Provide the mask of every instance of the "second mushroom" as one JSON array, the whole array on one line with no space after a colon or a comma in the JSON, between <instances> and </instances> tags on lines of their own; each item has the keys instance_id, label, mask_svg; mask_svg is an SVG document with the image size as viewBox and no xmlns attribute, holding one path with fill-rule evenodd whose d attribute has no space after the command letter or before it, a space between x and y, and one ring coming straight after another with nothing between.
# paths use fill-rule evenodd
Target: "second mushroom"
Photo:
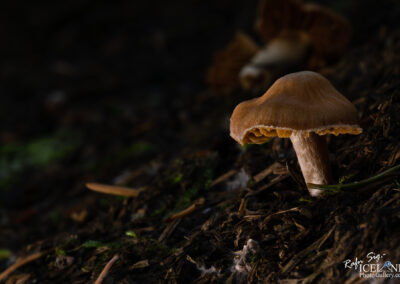
<instances>
[{"instance_id":1,"label":"second mushroom","mask_svg":"<svg viewBox=\"0 0 400 284\"><path fill-rule=\"evenodd\" d=\"M230 136L240 144L261 144L276 136L283 138L290 138L295 151L306 183L325 184L332 183L327 146L324 135L329 134L359 134L363 131L358 124L359 120L357 111L353 104L336 90L328 80L319 74L311 71L302 71L284 76L277 80L263 96L240 103L233 111L230 124ZM309 189L310 195L315 196L321 195L321 191L316 189Z\"/></svg>"}]
</instances>

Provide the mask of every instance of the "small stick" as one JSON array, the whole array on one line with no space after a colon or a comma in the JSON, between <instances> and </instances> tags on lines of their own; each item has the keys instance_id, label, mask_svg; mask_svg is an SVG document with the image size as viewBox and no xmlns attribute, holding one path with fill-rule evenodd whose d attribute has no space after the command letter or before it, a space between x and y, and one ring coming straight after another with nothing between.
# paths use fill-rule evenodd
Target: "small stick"
<instances>
[{"instance_id":1,"label":"small stick","mask_svg":"<svg viewBox=\"0 0 400 284\"><path fill-rule=\"evenodd\" d=\"M149 262L148 259L144 259L146 260L139 261L134 264L129 268L130 270L144 268L149 266Z\"/></svg>"},{"instance_id":2,"label":"small stick","mask_svg":"<svg viewBox=\"0 0 400 284\"><path fill-rule=\"evenodd\" d=\"M248 192L245 197L248 197L257 195L261 193L278 183L288 178L290 176L286 175L281 175L283 176L279 176L270 181L269 183L264 185L260 188L254 191Z\"/></svg>"},{"instance_id":3,"label":"small stick","mask_svg":"<svg viewBox=\"0 0 400 284\"><path fill-rule=\"evenodd\" d=\"M86 186L88 189L99 192L109 194L122 196L133 197L137 197L142 189L134 189L125 187L109 185L102 184L96 183L87 183Z\"/></svg>"},{"instance_id":4,"label":"small stick","mask_svg":"<svg viewBox=\"0 0 400 284\"><path fill-rule=\"evenodd\" d=\"M17 259L15 263L5 270L0 274L0 281L2 281L6 279L9 275L10 274L19 268L41 257L46 253L44 252L38 252L33 254L32 254L24 258L21 258Z\"/></svg>"},{"instance_id":5,"label":"small stick","mask_svg":"<svg viewBox=\"0 0 400 284\"><path fill-rule=\"evenodd\" d=\"M381 173L369 178L365 179L361 181L357 181L352 183L345 184L329 185L323 185L308 183L307 186L310 189L319 189L329 191L338 191L336 190L350 191L379 181L388 176L388 174L392 174L396 175L400 173L396 173L396 171L400 170L400 165L397 165Z\"/></svg>"},{"instance_id":6,"label":"small stick","mask_svg":"<svg viewBox=\"0 0 400 284\"><path fill-rule=\"evenodd\" d=\"M181 221L181 219L176 219L172 221L172 222L168 224L161 234L158 239L158 242L162 242L163 241L170 236L177 227Z\"/></svg>"},{"instance_id":7,"label":"small stick","mask_svg":"<svg viewBox=\"0 0 400 284\"><path fill-rule=\"evenodd\" d=\"M237 170L231 170L226 173L222 175L217 178L211 183L210 188L213 187L218 184L226 180L232 176L237 173Z\"/></svg>"},{"instance_id":8,"label":"small stick","mask_svg":"<svg viewBox=\"0 0 400 284\"><path fill-rule=\"evenodd\" d=\"M150 232L155 230L155 227L151 226L147 227L144 227L135 229L135 232Z\"/></svg>"},{"instance_id":9,"label":"small stick","mask_svg":"<svg viewBox=\"0 0 400 284\"><path fill-rule=\"evenodd\" d=\"M238 214L240 216L242 215L245 209L246 205L246 199L244 198L242 198L241 201L238 211L237 215Z\"/></svg>"},{"instance_id":10,"label":"small stick","mask_svg":"<svg viewBox=\"0 0 400 284\"><path fill-rule=\"evenodd\" d=\"M106 265L103 269L102 271L95 282L95 284L101 284L107 275L112 266L119 258L119 256L117 254L113 256L113 257Z\"/></svg>"},{"instance_id":11,"label":"small stick","mask_svg":"<svg viewBox=\"0 0 400 284\"><path fill-rule=\"evenodd\" d=\"M175 214L165 219L164 218L164 223L167 223L172 221L176 219L180 219L186 216L195 211L196 207L196 206L194 203L187 208L186 209Z\"/></svg>"},{"instance_id":12,"label":"small stick","mask_svg":"<svg viewBox=\"0 0 400 284\"><path fill-rule=\"evenodd\" d=\"M263 170L253 177L254 182L257 183L258 183L264 179L269 175L273 173L273 171L281 165L280 163L276 162L274 162L274 163L265 169Z\"/></svg>"},{"instance_id":13,"label":"small stick","mask_svg":"<svg viewBox=\"0 0 400 284\"><path fill-rule=\"evenodd\" d=\"M282 214L290 212L298 212L300 210L299 207L293 207L295 208L291 208L286 210L282 210L271 214L267 216L264 220L265 221L269 220L273 216Z\"/></svg>"},{"instance_id":14,"label":"small stick","mask_svg":"<svg viewBox=\"0 0 400 284\"><path fill-rule=\"evenodd\" d=\"M195 199L194 203L184 210L177 213L163 220L165 221L162 222L166 223L170 222L176 219L180 219L190 214L195 211L196 207L201 205L204 204L205 199L204 198L200 198L196 200Z\"/></svg>"}]
</instances>

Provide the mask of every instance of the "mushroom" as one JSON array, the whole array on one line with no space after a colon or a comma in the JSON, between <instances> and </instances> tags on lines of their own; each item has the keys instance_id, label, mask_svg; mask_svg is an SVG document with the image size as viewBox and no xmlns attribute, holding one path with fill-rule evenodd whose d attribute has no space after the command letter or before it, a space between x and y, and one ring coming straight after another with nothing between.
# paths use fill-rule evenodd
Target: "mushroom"
<instances>
[{"instance_id":1,"label":"mushroom","mask_svg":"<svg viewBox=\"0 0 400 284\"><path fill-rule=\"evenodd\" d=\"M331 59L342 54L350 40L352 31L350 23L343 17L337 14L329 9L319 5L309 3L305 4L299 0L282 0L278 1L272 0L261 0L258 12L258 17L256 21L255 28L261 37L267 42L274 38L278 38L288 32L295 33L300 33L307 37L312 52L322 59Z\"/></svg>"},{"instance_id":2,"label":"mushroom","mask_svg":"<svg viewBox=\"0 0 400 284\"><path fill-rule=\"evenodd\" d=\"M266 83L270 82L274 76L276 78L280 75L284 75L285 71L296 66L300 66L304 64L304 60L309 49L309 45L308 38L303 33L285 33L279 37L271 40L264 48L259 50L244 67L240 70L239 77L241 85L244 90L250 90L257 91L265 87Z\"/></svg>"},{"instance_id":3,"label":"mushroom","mask_svg":"<svg viewBox=\"0 0 400 284\"><path fill-rule=\"evenodd\" d=\"M261 144L276 136L283 138L290 138L297 156L306 184L310 183L317 184L327 184L331 182L330 166L326 141L323 135L332 134L336 136L340 134L359 134L363 131L358 124L359 120L357 111L353 104L335 89L329 81L318 73L310 71L302 71L284 76L277 80L267 91L263 96L240 103L233 111L230 122L230 136L241 145L248 143L253 144ZM319 196L321 192L319 189L309 189L311 196Z\"/></svg>"},{"instance_id":4,"label":"mushroom","mask_svg":"<svg viewBox=\"0 0 400 284\"><path fill-rule=\"evenodd\" d=\"M267 42L264 48L254 55L250 61L241 71L240 76L241 84L244 89L256 89L265 86L269 81L268 74L265 70L271 70L278 66L282 69L291 70L297 69L300 64L309 66L307 68L316 69L322 67L328 62L338 58L344 51L349 42L351 35L351 25L346 19L324 7L314 4L305 4L298 0L262 0L258 10L258 16L255 26L256 30L263 40ZM264 81L264 85L259 83Z\"/></svg>"},{"instance_id":5,"label":"mushroom","mask_svg":"<svg viewBox=\"0 0 400 284\"><path fill-rule=\"evenodd\" d=\"M258 45L246 34L242 32L237 32L234 38L226 47L215 54L212 65L207 72L207 82L213 90L217 93L226 95L231 93L236 89L241 88L238 79L239 73L242 68L252 57L259 49Z\"/></svg>"}]
</instances>

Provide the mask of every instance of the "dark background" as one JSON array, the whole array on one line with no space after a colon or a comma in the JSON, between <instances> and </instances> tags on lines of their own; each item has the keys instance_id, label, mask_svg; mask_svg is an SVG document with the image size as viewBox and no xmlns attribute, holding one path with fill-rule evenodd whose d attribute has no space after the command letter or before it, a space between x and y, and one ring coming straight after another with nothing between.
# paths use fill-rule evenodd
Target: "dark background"
<instances>
[{"instance_id":1,"label":"dark background","mask_svg":"<svg viewBox=\"0 0 400 284\"><path fill-rule=\"evenodd\" d=\"M7 249L17 256L28 244L50 239L62 232L75 232L93 226L93 219L100 223L104 208L84 187L85 182L96 181L111 184L123 173L155 161L167 170L175 160L191 153L206 151L216 151L220 156L218 173L222 174L236 160L237 146L229 136L229 117L234 106L242 100L258 95L240 92L230 96L220 96L211 92L205 82L207 68L211 65L214 53L225 46L240 29L261 43L253 29L258 1L199 0L185 1L103 1L74 0L70 1L8 1L0 6L0 148L0 249ZM345 68L331 78L339 90L351 90L357 81L358 86L382 86L382 81L396 79L391 71L361 77L362 61L379 53L399 30L400 6L398 1L335 1L323 0L318 2L347 17L353 26L353 36L346 59L339 64ZM87 208L89 217L82 223L71 221L70 212ZM352 100L359 98L362 92L345 93ZM144 179L128 184L134 187L151 181ZM357 80L353 82L350 70L357 70ZM373 72L374 63L365 65ZM3 260L0 267L5 268L9 264ZM187 235L183 228L180 234Z\"/></svg>"},{"instance_id":2,"label":"dark background","mask_svg":"<svg viewBox=\"0 0 400 284\"><path fill-rule=\"evenodd\" d=\"M69 103L77 103L93 109L104 100L116 100L123 97L139 103L145 109L145 103L157 96L158 104L170 109L176 99L183 100L192 97L205 88L204 83L205 71L210 64L213 53L224 46L239 28L253 35L253 25L257 1L112 1L82 1L41 1L34 3L27 1L15 1L3 4L0 14L1 60L2 128L19 136L33 135L54 130L60 126L56 118L46 117L42 110L45 99L54 91L64 92ZM353 44L360 44L382 27L392 29L398 26L397 16L399 8L397 1L319 1L348 17L354 27Z\"/></svg>"}]
</instances>

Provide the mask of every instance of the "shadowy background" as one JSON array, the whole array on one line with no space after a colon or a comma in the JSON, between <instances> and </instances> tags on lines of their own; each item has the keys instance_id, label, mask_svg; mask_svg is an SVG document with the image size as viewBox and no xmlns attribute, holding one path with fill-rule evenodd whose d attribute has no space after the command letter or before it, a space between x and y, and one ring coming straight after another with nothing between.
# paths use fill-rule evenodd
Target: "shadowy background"
<instances>
[{"instance_id":1,"label":"shadowy background","mask_svg":"<svg viewBox=\"0 0 400 284\"><path fill-rule=\"evenodd\" d=\"M0 10L0 197L0 248L17 252L28 244L51 237L61 232L72 232L86 226L86 222L76 222L69 217L70 212L90 195L83 185L89 181L112 183L126 171L130 171L150 161L170 161L181 155L210 148L222 155L222 165L233 163L235 158L228 155L237 148L228 131L228 119L234 106L240 101L254 95L244 94L227 97L219 97L210 93L205 83L205 74L215 52L225 46L238 30L242 30L259 40L253 30L258 0L138 1L105 1L73 0L69 1L7 1ZM380 34L386 35L398 30L400 10L398 1L324 1L315 1L325 5L350 19L354 29L350 50L364 44ZM95 205L86 220L91 220L101 208ZM352 79L336 79L340 90Z\"/></svg>"}]
</instances>

